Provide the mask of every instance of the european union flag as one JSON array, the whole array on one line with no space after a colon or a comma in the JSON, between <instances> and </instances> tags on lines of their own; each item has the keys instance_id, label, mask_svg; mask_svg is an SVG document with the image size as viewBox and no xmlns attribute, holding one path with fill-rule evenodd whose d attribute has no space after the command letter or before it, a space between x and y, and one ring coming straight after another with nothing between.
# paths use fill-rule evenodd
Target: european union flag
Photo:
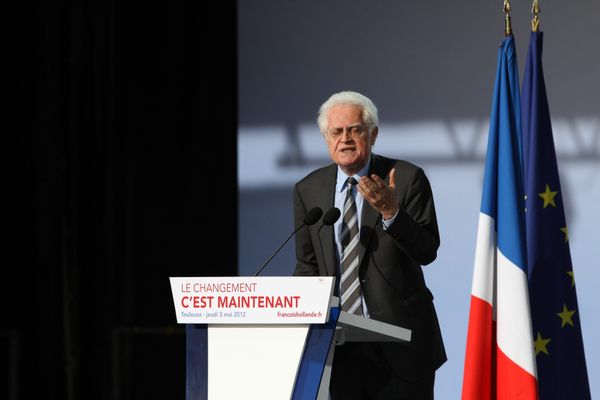
<instances>
[{"instance_id":1,"label":"european union flag","mask_svg":"<svg viewBox=\"0 0 600 400\"><path fill-rule=\"evenodd\" d=\"M556 399L591 399L590 394L573 269L570 255L568 227L566 223L548 105L541 60L543 37L542 32L532 32L522 89L522 118L526 205L526 224L530 299L537 368L539 396L541 400Z\"/></svg>"}]
</instances>

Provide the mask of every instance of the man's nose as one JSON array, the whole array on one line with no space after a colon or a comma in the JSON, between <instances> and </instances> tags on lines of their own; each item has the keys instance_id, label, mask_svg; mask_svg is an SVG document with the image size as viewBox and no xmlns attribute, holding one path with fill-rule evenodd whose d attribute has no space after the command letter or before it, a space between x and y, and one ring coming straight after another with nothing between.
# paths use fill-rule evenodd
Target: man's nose
<instances>
[{"instance_id":1,"label":"man's nose","mask_svg":"<svg viewBox=\"0 0 600 400\"><path fill-rule=\"evenodd\" d=\"M353 139L353 136L350 130L351 129L345 128L344 129L342 133L342 140L346 142L347 141L349 141Z\"/></svg>"}]
</instances>

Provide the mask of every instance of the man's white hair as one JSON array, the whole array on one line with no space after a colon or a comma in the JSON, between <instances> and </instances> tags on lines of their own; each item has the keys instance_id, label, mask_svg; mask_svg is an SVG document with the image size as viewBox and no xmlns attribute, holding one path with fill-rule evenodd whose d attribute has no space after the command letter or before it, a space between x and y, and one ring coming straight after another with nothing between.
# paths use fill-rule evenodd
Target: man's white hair
<instances>
[{"instance_id":1,"label":"man's white hair","mask_svg":"<svg viewBox=\"0 0 600 400\"><path fill-rule=\"evenodd\" d=\"M355 105L362 108L362 122L367 126L369 134L374 127L378 126L378 112L376 107L372 101L367 97L357 92L351 91L343 91L334 94L326 101L320 107L317 120L320 131L325 136L329 128L328 125L328 114L331 108L340 105Z\"/></svg>"}]
</instances>

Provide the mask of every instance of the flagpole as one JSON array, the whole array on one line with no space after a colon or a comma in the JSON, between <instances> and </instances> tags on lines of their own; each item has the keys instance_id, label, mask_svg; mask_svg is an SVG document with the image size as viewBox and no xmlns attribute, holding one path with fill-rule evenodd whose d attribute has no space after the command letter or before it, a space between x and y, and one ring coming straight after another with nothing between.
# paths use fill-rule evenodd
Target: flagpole
<instances>
[{"instance_id":1,"label":"flagpole","mask_svg":"<svg viewBox=\"0 0 600 400\"><path fill-rule=\"evenodd\" d=\"M539 12L540 12L538 0L533 0L532 10L532 14L534 15L531 22L532 32L538 32L539 28Z\"/></svg>"},{"instance_id":2,"label":"flagpole","mask_svg":"<svg viewBox=\"0 0 600 400\"><path fill-rule=\"evenodd\" d=\"M512 34L511 20L510 13L510 5L509 0L504 0L504 3L503 10L505 14L505 36L508 36Z\"/></svg>"}]
</instances>

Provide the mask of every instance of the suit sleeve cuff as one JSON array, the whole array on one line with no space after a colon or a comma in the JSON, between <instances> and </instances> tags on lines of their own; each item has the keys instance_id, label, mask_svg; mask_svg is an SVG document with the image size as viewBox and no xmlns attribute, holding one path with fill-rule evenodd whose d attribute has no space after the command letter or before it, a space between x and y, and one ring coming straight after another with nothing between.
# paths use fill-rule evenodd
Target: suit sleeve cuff
<instances>
[{"instance_id":1,"label":"suit sleeve cuff","mask_svg":"<svg viewBox=\"0 0 600 400\"><path fill-rule=\"evenodd\" d=\"M398 214L400 210L398 208L398 210L394 216L392 218L388 219L382 219L382 222L384 230L388 230L389 228L393 223L398 215Z\"/></svg>"}]
</instances>

